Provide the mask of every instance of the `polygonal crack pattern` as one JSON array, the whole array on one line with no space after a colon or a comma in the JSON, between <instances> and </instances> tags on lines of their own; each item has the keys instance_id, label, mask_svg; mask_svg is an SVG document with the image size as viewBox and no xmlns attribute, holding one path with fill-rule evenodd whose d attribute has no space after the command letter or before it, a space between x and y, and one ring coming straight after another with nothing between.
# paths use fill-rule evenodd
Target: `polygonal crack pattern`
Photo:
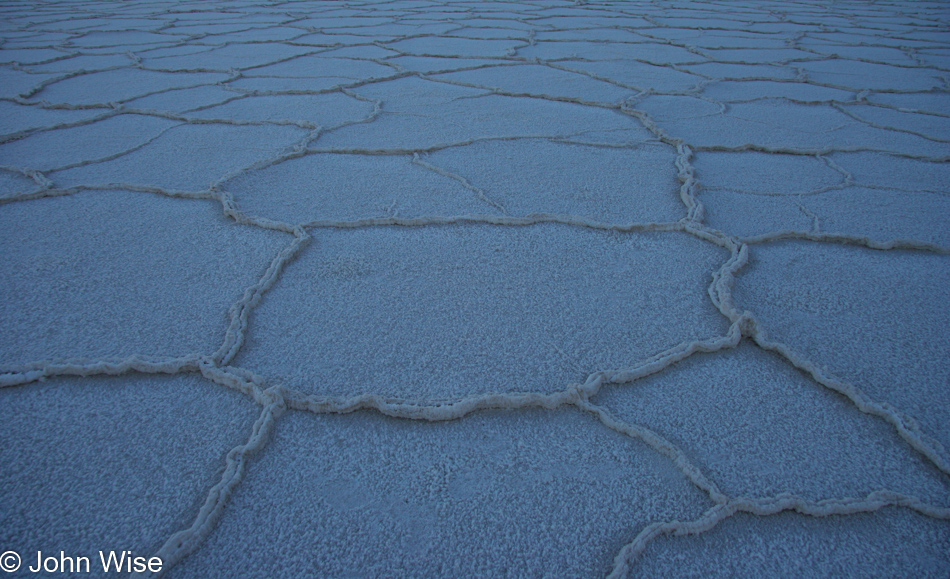
<instances>
[{"instance_id":1,"label":"polygonal crack pattern","mask_svg":"<svg viewBox=\"0 0 950 579\"><path fill-rule=\"evenodd\" d=\"M528 3L417 0L160 2L5 2L0 8L0 407L5 445L0 455L0 548L90 555L115 548L163 558L162 574L185 577L244 575L573 576L947 575L950 571L950 378L945 361L950 353L950 14L939 2L652 3L546 0Z\"/></svg>"}]
</instances>

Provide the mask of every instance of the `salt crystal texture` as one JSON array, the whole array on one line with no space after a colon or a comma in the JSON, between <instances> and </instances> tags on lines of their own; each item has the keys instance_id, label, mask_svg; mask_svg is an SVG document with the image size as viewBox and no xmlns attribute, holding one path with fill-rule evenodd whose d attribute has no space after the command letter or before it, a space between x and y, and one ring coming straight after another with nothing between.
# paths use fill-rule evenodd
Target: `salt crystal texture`
<instances>
[{"instance_id":1,"label":"salt crystal texture","mask_svg":"<svg viewBox=\"0 0 950 579\"><path fill-rule=\"evenodd\" d=\"M0 517L0 543L32 565L37 551L96 559L99 550L160 557L170 577L416 576L703 576L950 576L950 127L950 15L942 2L658 2L437 0L57 2L20 1L0 4Z\"/></svg>"}]
</instances>

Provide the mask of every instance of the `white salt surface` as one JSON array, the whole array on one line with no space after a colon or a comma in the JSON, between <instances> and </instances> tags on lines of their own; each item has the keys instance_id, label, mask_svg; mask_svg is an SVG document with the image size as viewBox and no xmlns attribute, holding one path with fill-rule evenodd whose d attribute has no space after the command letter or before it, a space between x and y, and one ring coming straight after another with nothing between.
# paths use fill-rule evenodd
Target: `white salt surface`
<instances>
[{"instance_id":1,"label":"white salt surface","mask_svg":"<svg viewBox=\"0 0 950 579\"><path fill-rule=\"evenodd\" d=\"M760 518L739 514L706 534L685 538L663 537L651 545L638 572L647 577L671 576L697 579L713 576L752 577L756 576L789 577L942 577L946 568L948 535L945 522L937 521L904 510L886 509L872 515L859 514L846 517L815 519L786 513Z\"/></svg>"},{"instance_id":2,"label":"white salt surface","mask_svg":"<svg viewBox=\"0 0 950 579\"><path fill-rule=\"evenodd\" d=\"M614 234L555 224L542 224L528 228L507 228L488 225L428 227L418 232L397 227L317 232L310 248L284 271L281 282L255 312L254 329L235 363L303 391L349 397L368 393L406 399L442 400L493 392L554 392L572 383L581 383L596 369L618 369L679 343L722 333L726 326L705 295L706 273L725 253L684 234ZM384 244L386 252L373 251Z\"/></svg>"},{"instance_id":3,"label":"white salt surface","mask_svg":"<svg viewBox=\"0 0 950 579\"><path fill-rule=\"evenodd\" d=\"M17 552L32 566L38 551L96 558L100 549L158 556L171 577L295 576L896 576L950 576L950 232L950 19L939 2L857 3L674 3L395 1L346 3L160 2L8 2L0 6L0 550Z\"/></svg>"},{"instance_id":4,"label":"white salt surface","mask_svg":"<svg viewBox=\"0 0 950 579\"><path fill-rule=\"evenodd\" d=\"M6 549L18 549L26 559L25 545L35 545L35 549L95 556L104 545L119 545L146 556L160 548L170 534L191 523L194 511L203 501L208 487L218 482L222 455L241 442L259 414L255 404L244 396L193 375L159 376L130 375L115 377L61 377L25 388L5 388L0 393L0 432L5 442L0 451L3 468L0 472L0 540Z\"/></svg>"},{"instance_id":5,"label":"white salt surface","mask_svg":"<svg viewBox=\"0 0 950 579\"><path fill-rule=\"evenodd\" d=\"M0 267L5 273L0 279L0 320L5 336L0 352L0 364L7 365L46 359L124 356L136 354L181 356L196 352L212 353L224 339L223 314L267 268L273 256L292 241L291 235L228 223L213 203L125 191L89 191L81 194L51 197L4 205L0 215L0 240L5 250L0 256Z\"/></svg>"},{"instance_id":6,"label":"white salt surface","mask_svg":"<svg viewBox=\"0 0 950 579\"><path fill-rule=\"evenodd\" d=\"M169 574L173 577L192 577L212 569L222 557L242 560L241 574L250 578L300 573L318 576L350 576L354 571L371 576L599 576L608 573L613 553L628 528L659 519L696 517L709 501L669 462L642 444L600 426L593 417L573 410L511 412L505 410L484 412L463 421L414 424L368 413L346 417L297 414L282 419L265 456L251 468L207 546ZM346 455L348 460L328 460L328 453Z\"/></svg>"}]
</instances>

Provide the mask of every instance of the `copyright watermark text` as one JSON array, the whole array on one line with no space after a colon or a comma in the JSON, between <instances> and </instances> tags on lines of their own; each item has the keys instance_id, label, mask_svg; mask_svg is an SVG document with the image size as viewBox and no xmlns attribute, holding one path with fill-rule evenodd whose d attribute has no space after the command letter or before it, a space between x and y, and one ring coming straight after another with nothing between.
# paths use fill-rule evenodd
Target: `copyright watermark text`
<instances>
[{"instance_id":1,"label":"copyright watermark text","mask_svg":"<svg viewBox=\"0 0 950 579\"><path fill-rule=\"evenodd\" d=\"M23 568L32 573L44 572L49 573L84 573L97 572L138 573L147 572L156 573L161 571L164 562L158 557L149 557L137 556L131 551L98 551L98 557L78 556L67 555L64 551L60 551L58 555L50 555L40 551L36 551L35 558L31 555ZM0 555L0 570L11 573L20 569L24 562L17 551L7 550Z\"/></svg>"}]
</instances>

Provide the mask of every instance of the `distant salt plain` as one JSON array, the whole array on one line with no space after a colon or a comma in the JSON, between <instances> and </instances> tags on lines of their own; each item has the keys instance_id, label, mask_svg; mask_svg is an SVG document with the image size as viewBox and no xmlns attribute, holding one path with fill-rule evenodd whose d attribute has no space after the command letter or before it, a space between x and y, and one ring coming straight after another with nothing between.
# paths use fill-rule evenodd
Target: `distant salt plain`
<instances>
[{"instance_id":1,"label":"distant salt plain","mask_svg":"<svg viewBox=\"0 0 950 579\"><path fill-rule=\"evenodd\" d=\"M162 557L164 577L429 576L587 577L946 576L950 573L950 75L950 11L940 2L540 2L385 2L5 2L0 8L0 547L23 556L22 577L40 552L95 558L100 549Z\"/></svg>"}]
</instances>

